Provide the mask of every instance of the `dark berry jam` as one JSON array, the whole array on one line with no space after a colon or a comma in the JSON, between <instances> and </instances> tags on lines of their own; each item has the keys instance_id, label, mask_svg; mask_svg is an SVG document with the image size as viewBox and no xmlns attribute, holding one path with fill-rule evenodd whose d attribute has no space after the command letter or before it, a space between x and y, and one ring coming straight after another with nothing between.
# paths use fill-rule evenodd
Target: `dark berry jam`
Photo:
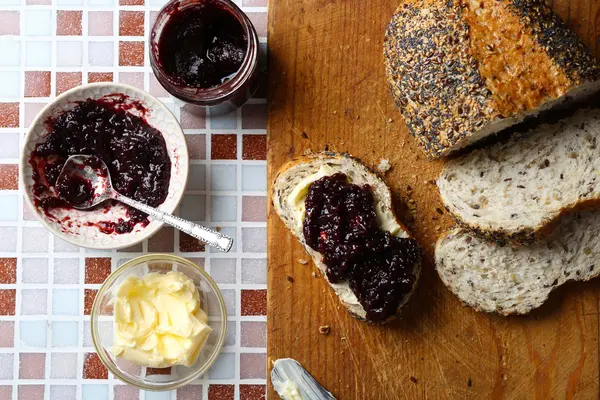
<instances>
[{"instance_id":1,"label":"dark berry jam","mask_svg":"<svg viewBox=\"0 0 600 400\"><path fill-rule=\"evenodd\" d=\"M305 239L309 246L323 255L323 261L327 267L327 277L332 284L347 280L352 290L367 313L367 319L373 321L382 321L396 314L402 298L411 291L416 278L413 274L413 270L420 257L420 251L415 240L395 237L379 228L372 192L368 185L360 186L348 182L345 174L338 173L331 176L321 178L310 185L305 204L306 210L303 228Z\"/></svg>"},{"instance_id":2,"label":"dark berry jam","mask_svg":"<svg viewBox=\"0 0 600 400\"><path fill-rule=\"evenodd\" d=\"M232 77L240 68L246 54L247 42L242 25L230 12L209 1L181 10L176 9L164 27L158 45L160 63L165 72L175 81L190 87L208 88L220 85Z\"/></svg>"},{"instance_id":3,"label":"dark berry jam","mask_svg":"<svg viewBox=\"0 0 600 400\"><path fill-rule=\"evenodd\" d=\"M33 191L37 198L35 203L49 215L49 210L53 208L71 208L69 203L57 198L57 179L67 158L73 154L95 155L105 162L109 170L113 187L122 194L157 208L167 198L171 169L171 163L163 136L159 131L148 124L145 118L134 115L126 110L134 107L139 111L145 111L140 104L128 102L124 104L125 96L96 99L89 99L80 103L72 109L47 122L49 133L43 142L39 143L33 152L29 161L32 167L34 184ZM105 233L124 233L131 232L137 224L147 225L149 221L146 214L127 206L128 220L109 221L98 223L98 227ZM88 182L66 181L61 189L73 196L73 204L90 195L91 186ZM107 215L111 204L97 206L105 209Z\"/></svg>"},{"instance_id":4,"label":"dark berry jam","mask_svg":"<svg viewBox=\"0 0 600 400\"><path fill-rule=\"evenodd\" d=\"M93 187L91 181L78 175L72 175L68 176L64 175L64 177L57 181L56 188L58 194L68 202L73 205L83 205L91 203L94 196Z\"/></svg>"}]
</instances>

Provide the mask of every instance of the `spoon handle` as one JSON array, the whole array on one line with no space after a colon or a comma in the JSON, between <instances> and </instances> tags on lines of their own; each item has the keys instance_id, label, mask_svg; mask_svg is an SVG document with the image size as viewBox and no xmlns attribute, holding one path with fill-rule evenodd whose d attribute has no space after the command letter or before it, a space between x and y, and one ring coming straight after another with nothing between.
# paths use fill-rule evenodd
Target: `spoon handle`
<instances>
[{"instance_id":1,"label":"spoon handle","mask_svg":"<svg viewBox=\"0 0 600 400\"><path fill-rule=\"evenodd\" d=\"M209 245L218 249L224 252L229 252L233 243L233 239L227 236L200 225L188 221L176 216L172 215L120 194L112 190L112 198L146 213L154 218L164 222L204 242Z\"/></svg>"}]
</instances>

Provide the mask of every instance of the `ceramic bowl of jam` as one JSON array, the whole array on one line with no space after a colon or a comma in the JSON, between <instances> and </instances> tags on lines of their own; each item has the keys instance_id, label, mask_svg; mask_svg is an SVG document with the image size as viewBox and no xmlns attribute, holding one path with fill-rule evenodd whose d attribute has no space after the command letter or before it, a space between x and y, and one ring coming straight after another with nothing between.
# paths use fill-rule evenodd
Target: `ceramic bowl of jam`
<instances>
[{"instance_id":1,"label":"ceramic bowl of jam","mask_svg":"<svg viewBox=\"0 0 600 400\"><path fill-rule=\"evenodd\" d=\"M94 83L73 88L59 96L42 110L32 123L26 136L20 162L20 180L25 192L25 200L41 223L60 239L79 246L96 249L115 249L129 247L142 241L159 230L163 223L151 219L145 214L116 201L107 201L89 210L76 210L58 196L56 188L57 179L67 158L75 154L95 155L107 164L114 189L123 194L172 214L182 199L188 175L188 153L184 134L175 117L166 106L148 93L127 85L112 83Z\"/></svg>"},{"instance_id":2,"label":"ceramic bowl of jam","mask_svg":"<svg viewBox=\"0 0 600 400\"><path fill-rule=\"evenodd\" d=\"M244 104L253 94L258 84L259 41L256 31L250 20L235 3L229 0L172 0L160 10L150 34L149 46L150 64L159 83L175 98L192 105L208 107L213 114L228 112Z\"/></svg>"}]
</instances>

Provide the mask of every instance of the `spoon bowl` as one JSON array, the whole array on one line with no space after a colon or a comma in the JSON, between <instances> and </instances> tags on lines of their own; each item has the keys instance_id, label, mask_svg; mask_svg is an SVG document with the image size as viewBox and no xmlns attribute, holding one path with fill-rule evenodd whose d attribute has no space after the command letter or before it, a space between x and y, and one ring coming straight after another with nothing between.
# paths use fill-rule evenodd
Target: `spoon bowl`
<instances>
[{"instance_id":1,"label":"spoon bowl","mask_svg":"<svg viewBox=\"0 0 600 400\"><path fill-rule=\"evenodd\" d=\"M85 155L73 155L68 158L57 179L56 187L59 196L74 208L81 210L89 209L109 199L113 199L128 205L170 225L224 252L228 252L233 244L233 239L227 236L200 225L187 221L125 196L113 189L109 170L104 161L95 156Z\"/></svg>"}]
</instances>

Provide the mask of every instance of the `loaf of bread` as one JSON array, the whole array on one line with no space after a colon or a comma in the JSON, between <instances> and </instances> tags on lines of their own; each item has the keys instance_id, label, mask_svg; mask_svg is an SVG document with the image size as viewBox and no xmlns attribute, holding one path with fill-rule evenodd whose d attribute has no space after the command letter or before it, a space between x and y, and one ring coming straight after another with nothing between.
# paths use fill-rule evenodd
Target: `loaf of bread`
<instances>
[{"instance_id":1,"label":"loaf of bread","mask_svg":"<svg viewBox=\"0 0 600 400\"><path fill-rule=\"evenodd\" d=\"M272 185L272 202L275 210L285 225L305 248L315 264L327 279L327 266L323 261L323 255L316 251L308 245L303 230L304 212L298 213L290 204L290 196L298 186L306 185L308 180L316 176L330 176L337 173L342 173L346 175L348 182L360 186L368 185L373 197L375 210L379 221L380 230L389 231L394 237L410 239L410 235L404 226L398 222L393 211L391 192L382 179L376 174L363 165L360 161L345 154L326 152L303 157L291 161L281 167ZM372 321L351 287L348 280L330 284L342 303L351 315L360 320ZM412 276L411 289L402 296L393 315L383 320L377 320L378 324L392 319L410 299L417 285L420 274L420 255L412 265L408 273ZM329 175L319 174L325 165ZM379 280L386 278L385 274L380 274ZM301 206L304 207L304 199Z\"/></svg>"},{"instance_id":2,"label":"loaf of bread","mask_svg":"<svg viewBox=\"0 0 600 400\"><path fill-rule=\"evenodd\" d=\"M397 10L387 28L384 41L384 55L387 78L393 96L412 135L430 158L439 158L489 135L499 131L564 101L581 98L597 90L600 73L599 65L586 48L542 0L405 0Z\"/></svg>"},{"instance_id":3,"label":"loaf of bread","mask_svg":"<svg viewBox=\"0 0 600 400\"><path fill-rule=\"evenodd\" d=\"M503 242L512 241L526 244L548 236L560 215L573 210L597 205L600 201L600 159L598 149L600 133L600 109L584 109L570 117L553 124L541 125L523 135L515 134L505 143L498 143L488 148L476 150L462 157L451 160L446 164L437 183L443 203L449 212L453 214L460 225L477 233L481 237Z\"/></svg>"},{"instance_id":4,"label":"loaf of bread","mask_svg":"<svg viewBox=\"0 0 600 400\"><path fill-rule=\"evenodd\" d=\"M480 311L508 314L525 314L543 304L547 299L551 291L570 280L583 281L596 277L600 271L600 213L591 211L572 214L562 220L551 237L544 241L527 246L500 246L471 235L468 231L458 228L441 237L437 243L435 251L436 268L444 284L464 303Z\"/></svg>"}]
</instances>

